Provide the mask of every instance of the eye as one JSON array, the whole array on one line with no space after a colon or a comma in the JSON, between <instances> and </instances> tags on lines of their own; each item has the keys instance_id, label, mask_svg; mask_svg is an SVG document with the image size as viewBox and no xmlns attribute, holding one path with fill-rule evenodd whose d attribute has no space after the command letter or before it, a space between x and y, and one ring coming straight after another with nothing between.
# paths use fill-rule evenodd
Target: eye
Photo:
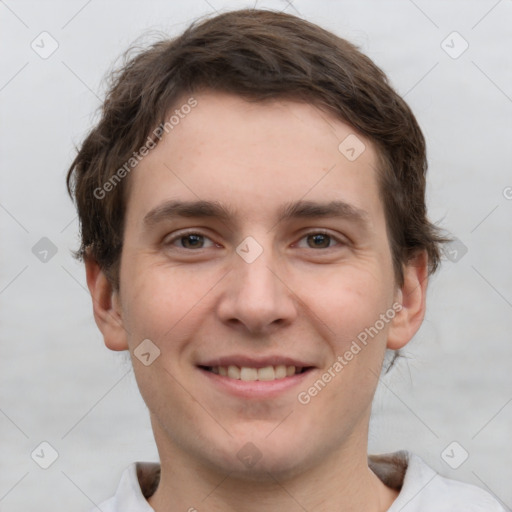
<instances>
[{"instance_id":1,"label":"eye","mask_svg":"<svg viewBox=\"0 0 512 512\"><path fill-rule=\"evenodd\" d=\"M199 233L193 232L188 232L175 235L165 241L165 245L176 246L183 249L202 249L216 245L212 240L205 236Z\"/></svg>"},{"instance_id":2,"label":"eye","mask_svg":"<svg viewBox=\"0 0 512 512\"><path fill-rule=\"evenodd\" d=\"M336 245L345 245L339 239L327 233L323 232L312 232L302 237L297 246L301 248L323 249L330 248ZM307 246L301 245L302 240L306 241Z\"/></svg>"},{"instance_id":3,"label":"eye","mask_svg":"<svg viewBox=\"0 0 512 512\"><path fill-rule=\"evenodd\" d=\"M208 237L198 232L183 232L174 235L164 241L166 245L188 250L194 250L203 249L211 247L219 246ZM328 233L319 231L309 233L303 236L296 245L298 248L315 249L328 249L338 245L347 245L338 238Z\"/></svg>"}]
</instances>

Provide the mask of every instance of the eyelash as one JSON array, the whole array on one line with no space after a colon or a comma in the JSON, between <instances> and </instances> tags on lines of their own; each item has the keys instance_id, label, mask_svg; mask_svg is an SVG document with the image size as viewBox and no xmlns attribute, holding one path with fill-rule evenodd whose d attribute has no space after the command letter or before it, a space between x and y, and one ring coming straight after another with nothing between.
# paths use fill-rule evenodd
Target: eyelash
<instances>
[{"instance_id":1,"label":"eyelash","mask_svg":"<svg viewBox=\"0 0 512 512\"><path fill-rule=\"evenodd\" d=\"M211 241L215 246L216 244L208 236L201 233L201 232L190 230L192 231L182 232L175 235L164 243L165 246L172 246L174 242L182 239L192 235L196 235L202 237ZM329 237L333 241L337 242L337 245L346 246L347 242L342 240L328 232L320 229L321 230L316 230L305 233L299 240L299 241L313 235L324 235ZM201 247L198 249L189 249L182 247L177 247L186 251L198 251L202 249L206 249L209 247ZM321 249L331 249L336 246L328 246L330 247L316 249L308 246L308 249L316 250ZM296 243L292 244L296 246Z\"/></svg>"}]
</instances>

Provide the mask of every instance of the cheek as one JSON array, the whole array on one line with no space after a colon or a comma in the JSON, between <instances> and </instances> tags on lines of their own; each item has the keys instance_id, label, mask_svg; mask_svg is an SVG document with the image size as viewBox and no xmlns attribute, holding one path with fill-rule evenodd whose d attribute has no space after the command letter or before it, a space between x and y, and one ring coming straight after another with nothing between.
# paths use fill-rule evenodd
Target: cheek
<instances>
[{"instance_id":1,"label":"cheek","mask_svg":"<svg viewBox=\"0 0 512 512\"><path fill-rule=\"evenodd\" d=\"M303 390L315 413L321 416L328 415L332 420L343 424L352 421L367 413L372 401L378 381L385 352L387 335L394 313L392 308L393 286L392 276L382 273L381 279L377 279L378 274L372 271L365 272L354 267L342 270L323 280L325 286L309 287L308 305L318 316L316 331L322 329L328 341L330 352L326 364L318 378L324 382L310 382L308 388ZM329 413L326 413L326 404L336 404L335 408L328 405Z\"/></svg>"},{"instance_id":2,"label":"cheek","mask_svg":"<svg viewBox=\"0 0 512 512\"><path fill-rule=\"evenodd\" d=\"M328 330L337 350L342 350L355 339L364 330L373 326L386 311L392 306L393 292L393 285L392 276L379 270L378 266L361 268L356 265L352 265L336 269L322 275L316 275L303 282L301 297L305 298L304 302L317 316L319 320L323 322ZM385 326L380 326L380 331L386 331L388 327L387 322Z\"/></svg>"},{"instance_id":3,"label":"cheek","mask_svg":"<svg viewBox=\"0 0 512 512\"><path fill-rule=\"evenodd\" d=\"M170 336L172 331L182 334L192 324L197 324L197 317L203 301L207 301L208 295L223 276L217 272L197 271L179 265L153 264L140 261L131 269L125 269L134 277L124 280L127 284L123 295L125 299L123 309L125 317L125 324L132 337L153 337L156 342ZM135 269L144 269L139 272Z\"/></svg>"}]
</instances>

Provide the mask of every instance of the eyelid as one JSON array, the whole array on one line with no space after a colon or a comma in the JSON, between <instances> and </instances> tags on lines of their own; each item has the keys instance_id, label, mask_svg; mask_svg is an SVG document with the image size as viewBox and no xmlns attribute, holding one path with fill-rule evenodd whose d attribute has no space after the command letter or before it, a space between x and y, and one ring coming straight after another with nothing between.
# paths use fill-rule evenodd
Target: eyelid
<instances>
[{"instance_id":1,"label":"eyelid","mask_svg":"<svg viewBox=\"0 0 512 512\"><path fill-rule=\"evenodd\" d=\"M296 245L302 240L308 236L313 235L319 234L326 235L337 242L338 242L337 246L345 246L349 245L350 241L345 237L341 235L334 234L330 231L323 228L319 228L315 229L311 229L301 235L297 242L292 245ZM317 249L309 247L306 249L311 249L316 251L330 249L332 249L336 246L329 246L331 247Z\"/></svg>"},{"instance_id":2,"label":"eyelid","mask_svg":"<svg viewBox=\"0 0 512 512\"><path fill-rule=\"evenodd\" d=\"M163 245L170 245L174 246L173 244L179 239L188 235L195 235L202 236L203 238L211 241L213 245L219 245L211 239L212 238L204 233L199 229L188 229L186 230L182 230L173 233L164 237L163 241ZM177 247L177 248L189 251L192 249L187 249L182 247ZM206 247L202 247L194 250L197 251L203 249Z\"/></svg>"},{"instance_id":3,"label":"eyelid","mask_svg":"<svg viewBox=\"0 0 512 512\"><path fill-rule=\"evenodd\" d=\"M163 245L172 245L179 239L188 235L199 235L212 242L213 245L219 246L219 244L213 240L200 229L184 229L186 230L181 230L165 237L163 240ZM310 229L309 231L302 233L298 241L292 244L292 246L296 246L299 242L308 236L319 234L325 235L339 243L336 245L346 246L351 242L345 237L340 235L334 234L330 231L323 228L318 228L316 229ZM334 248L335 246L317 249L313 248L306 248L317 251L322 249L325 250ZM177 247L187 251L205 249L208 247L202 247L198 249L186 249L182 247Z\"/></svg>"}]
</instances>

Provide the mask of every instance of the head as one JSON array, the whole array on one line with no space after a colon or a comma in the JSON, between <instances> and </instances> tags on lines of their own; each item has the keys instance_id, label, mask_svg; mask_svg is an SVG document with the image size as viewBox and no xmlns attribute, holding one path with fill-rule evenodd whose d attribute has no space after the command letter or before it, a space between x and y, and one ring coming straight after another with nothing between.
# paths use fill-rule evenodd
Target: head
<instances>
[{"instance_id":1,"label":"head","mask_svg":"<svg viewBox=\"0 0 512 512\"><path fill-rule=\"evenodd\" d=\"M350 439L365 438L370 407L386 348L397 351L410 340L423 321L427 277L439 264L439 244L444 240L427 218L425 202L426 155L424 138L411 110L390 86L382 71L350 43L306 21L287 14L260 10L244 10L225 13L195 24L175 39L161 41L131 58L113 77L98 125L89 133L68 172L68 186L78 206L82 240L78 255L85 260L96 320L110 349L131 351L138 385L149 408L160 453L187 455L210 466L254 476L256 468L242 465L236 453L250 441L261 451L261 471L291 472L309 466L348 446ZM223 374L228 366L243 367L245 377L278 378L283 366L304 368L300 374L280 379L282 386L245 387L226 383ZM137 351L151 354L144 365ZM293 412L293 422L283 419Z\"/></svg>"}]
</instances>

